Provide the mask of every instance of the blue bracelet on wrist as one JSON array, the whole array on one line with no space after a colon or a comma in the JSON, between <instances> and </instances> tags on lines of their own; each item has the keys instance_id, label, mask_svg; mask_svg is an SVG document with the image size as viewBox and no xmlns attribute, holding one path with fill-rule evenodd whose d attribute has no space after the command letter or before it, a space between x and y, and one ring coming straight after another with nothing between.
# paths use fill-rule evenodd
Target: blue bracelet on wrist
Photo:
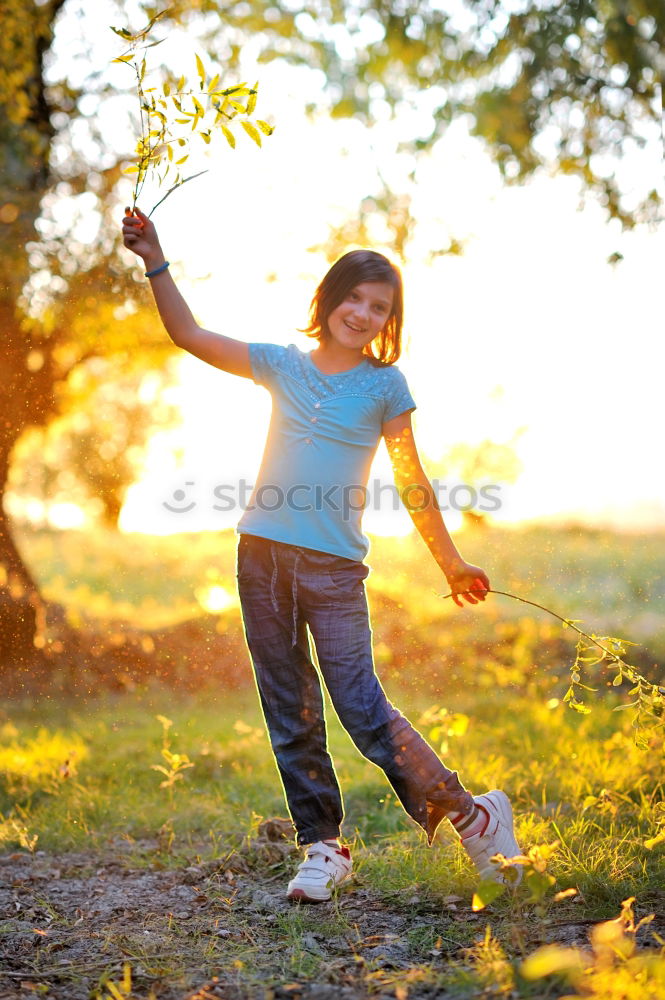
<instances>
[{"instance_id":1,"label":"blue bracelet on wrist","mask_svg":"<svg viewBox=\"0 0 665 1000\"><path fill-rule=\"evenodd\" d=\"M162 265L155 269L149 272L146 272L145 275L146 278L151 278L157 275L167 269L170 265L170 261L165 261Z\"/></svg>"}]
</instances>

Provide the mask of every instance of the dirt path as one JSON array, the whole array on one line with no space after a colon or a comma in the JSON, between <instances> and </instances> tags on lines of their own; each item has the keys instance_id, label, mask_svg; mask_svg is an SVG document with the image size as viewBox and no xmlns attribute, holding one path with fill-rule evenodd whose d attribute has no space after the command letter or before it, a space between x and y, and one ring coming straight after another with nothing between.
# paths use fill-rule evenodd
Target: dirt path
<instances>
[{"instance_id":1,"label":"dirt path","mask_svg":"<svg viewBox=\"0 0 665 1000\"><path fill-rule=\"evenodd\" d=\"M469 945L483 935L488 915L472 914L468 902L452 895L429 903L417 897L392 903L355 881L335 902L315 907L295 907L284 899L285 875L296 859L293 847L272 830L272 838L264 834L240 853L232 852L225 859L196 865L167 867L154 845L121 843L105 853L35 854L17 853L0 857L0 1000L41 996L55 1000L86 1000L97 995L106 998L105 976L119 986L126 962L132 967L132 997L162 1000L353 1000L360 997L407 997L412 1000L447 996L435 971L452 960L461 963ZM557 935L567 943L585 944L589 924L581 919ZM398 984L409 974L408 992Z\"/></svg>"}]
</instances>

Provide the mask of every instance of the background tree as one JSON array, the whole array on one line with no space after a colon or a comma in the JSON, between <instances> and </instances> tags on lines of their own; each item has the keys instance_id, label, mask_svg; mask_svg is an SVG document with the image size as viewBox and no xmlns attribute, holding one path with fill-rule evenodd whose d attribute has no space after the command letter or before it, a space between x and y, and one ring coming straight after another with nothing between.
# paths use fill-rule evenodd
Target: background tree
<instances>
[{"instance_id":1,"label":"background tree","mask_svg":"<svg viewBox=\"0 0 665 1000\"><path fill-rule=\"evenodd\" d=\"M93 358L78 366L68 381L68 399L62 415L54 419L45 427L33 428L33 434L25 434L17 451L10 481L12 508L27 512L32 501L38 501L43 523L48 523L49 507L54 504L71 503L83 509L91 520L99 522L105 529L116 530L127 490L139 475L146 456L146 445L153 433L175 426L178 421L178 408L166 401L164 389L175 382L175 372L170 379L161 371L118 375L112 358Z\"/></svg>"},{"instance_id":2,"label":"background tree","mask_svg":"<svg viewBox=\"0 0 665 1000\"><path fill-rule=\"evenodd\" d=\"M122 169L116 157L101 157L99 165L87 163L71 142L68 156L54 157L54 143L59 130L66 131L82 115L79 105L87 88L73 89L65 79L47 85L46 71L56 23L65 0L36 5L10 0L3 5L3 30L0 36L0 315L3 333L3 419L0 423L0 494L4 497L15 447L27 428L47 425L65 406L67 379L88 358L112 354L127 372L138 362L135 345L142 344L141 366L161 364L171 351L158 329L146 299L135 292L117 253L119 240L114 234L111 193ZM44 666L43 634L46 610L38 587L13 538L5 504L0 505L0 661L14 669ZM96 197L101 219L96 238L84 241L76 236L83 209L75 209L66 235L59 234L51 213L58 200L84 191ZM131 312L127 322L118 323L119 311Z\"/></svg>"},{"instance_id":3,"label":"background tree","mask_svg":"<svg viewBox=\"0 0 665 1000\"><path fill-rule=\"evenodd\" d=\"M403 148L415 155L430 147L455 115L467 114L508 181L521 181L544 164L579 177L583 188L602 198L609 216L627 226L660 219L661 207L656 191L623 194L617 169L626 148L643 145L661 115L665 18L661 0L575 0L547 5L525 0L517 13L499 0L469 0L448 13L417 0L340 0L317 9L315 19L308 4L177 0L160 23L164 31L178 23L200 36L200 46L233 74L249 39L263 61L277 58L324 70L327 107L337 116L352 114L371 124L374 101L385 101L394 111L401 102L421 102L425 93L432 123L426 134L404 136ZM15 447L28 427L47 425L65 405L61 388L72 372L89 358L112 355L129 372L136 363L160 366L173 348L154 321L143 290L132 282L133 269L119 253L116 188L126 158L110 147L104 132L103 104L114 92L93 59L83 84L49 75L59 18L68 10L67 0L4 0L0 52L0 321L3 332L3 419L0 423L0 495L4 493ZM0 662L27 667L43 657L35 636L43 625L45 609L38 588L15 543L6 511L0 504ZM58 220L54 208L68 197L72 207L67 225ZM137 17L147 20L158 11L152 4L137 4ZM83 237L77 227L94 216L97 230ZM342 56L334 38L345 31L349 42ZM117 309L130 305L133 310L118 324ZM88 143L76 141L77 131L86 130ZM118 17L122 22L127 5L117 3Z\"/></svg>"},{"instance_id":4,"label":"background tree","mask_svg":"<svg viewBox=\"0 0 665 1000\"><path fill-rule=\"evenodd\" d=\"M475 529L487 526L486 510L488 501L483 497L482 488L491 485L502 485L516 482L522 470L522 464L515 449L515 444L526 428L520 428L508 442L498 442L487 438L475 444L461 442L451 447L438 464L444 478L449 481L455 475L459 484L463 484L473 491L469 496L465 496L461 499L463 520L467 526ZM497 495L495 491L491 496L493 501ZM472 498L475 494L476 503Z\"/></svg>"},{"instance_id":5,"label":"background tree","mask_svg":"<svg viewBox=\"0 0 665 1000\"><path fill-rule=\"evenodd\" d=\"M624 227L662 220L662 203L656 188L640 192L622 190L620 170L624 154L658 137L663 111L663 83L665 79L665 11L661 0L573 0L545 3L540 0L524 0L518 5L500 0L479 0L452 5L450 13L418 1L332 4L309 30L321 43L321 67L327 72L335 114L353 114L371 122L374 101L386 101L394 110L401 101L417 101L426 90L432 123L426 134L405 138L402 148L415 152L429 148L456 115L470 115L471 131L482 140L507 182L521 182L543 166L578 177L583 191L591 192ZM333 45L326 41L331 23L345 24L352 39L372 38L345 61L339 60Z\"/></svg>"}]
</instances>

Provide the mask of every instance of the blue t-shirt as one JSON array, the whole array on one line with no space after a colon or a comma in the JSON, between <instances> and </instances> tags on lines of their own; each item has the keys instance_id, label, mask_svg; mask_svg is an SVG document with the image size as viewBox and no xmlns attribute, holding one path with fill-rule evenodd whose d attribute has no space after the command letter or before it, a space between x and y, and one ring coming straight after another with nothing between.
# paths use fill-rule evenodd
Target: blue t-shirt
<instances>
[{"instance_id":1,"label":"blue t-shirt","mask_svg":"<svg viewBox=\"0 0 665 1000\"><path fill-rule=\"evenodd\" d=\"M263 343L250 343L249 352L254 381L269 389L274 404L265 449L254 492L236 530L246 533L361 561L368 552L369 544L360 527L370 468L386 421L416 407L403 374L393 365L376 366L366 359L348 372L332 375L321 374L310 356L291 344L287 347Z\"/></svg>"}]
</instances>

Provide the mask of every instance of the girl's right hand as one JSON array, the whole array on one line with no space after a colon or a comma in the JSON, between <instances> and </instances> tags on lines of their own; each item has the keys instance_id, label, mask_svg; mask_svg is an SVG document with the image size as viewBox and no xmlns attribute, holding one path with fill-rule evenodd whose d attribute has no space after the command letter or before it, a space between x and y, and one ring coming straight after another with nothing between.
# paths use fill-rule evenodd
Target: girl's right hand
<instances>
[{"instance_id":1,"label":"girl's right hand","mask_svg":"<svg viewBox=\"0 0 665 1000\"><path fill-rule=\"evenodd\" d=\"M141 210L136 206L133 213L127 206L122 226L124 246L133 251L145 261L149 259L154 260L163 255L161 249L155 226Z\"/></svg>"}]
</instances>

